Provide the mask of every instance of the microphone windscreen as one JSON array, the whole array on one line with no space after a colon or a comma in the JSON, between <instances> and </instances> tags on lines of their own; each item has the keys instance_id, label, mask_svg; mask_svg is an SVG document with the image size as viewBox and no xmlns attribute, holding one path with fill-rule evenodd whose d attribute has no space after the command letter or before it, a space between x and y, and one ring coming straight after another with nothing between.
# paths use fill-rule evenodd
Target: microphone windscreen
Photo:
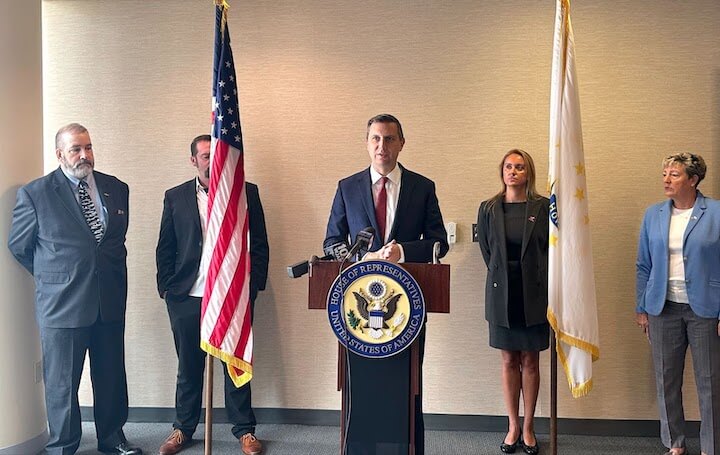
<instances>
[{"instance_id":1,"label":"microphone windscreen","mask_svg":"<svg viewBox=\"0 0 720 455\"><path fill-rule=\"evenodd\" d=\"M324 252L326 256L332 256L336 260L342 260L348 254L349 248L346 242L338 242L331 245L329 245L324 248Z\"/></svg>"},{"instance_id":2,"label":"microphone windscreen","mask_svg":"<svg viewBox=\"0 0 720 455\"><path fill-rule=\"evenodd\" d=\"M302 261L292 265L287 266L287 273L290 278L297 278L302 276L308 273L309 269L309 265L308 261Z\"/></svg>"}]
</instances>

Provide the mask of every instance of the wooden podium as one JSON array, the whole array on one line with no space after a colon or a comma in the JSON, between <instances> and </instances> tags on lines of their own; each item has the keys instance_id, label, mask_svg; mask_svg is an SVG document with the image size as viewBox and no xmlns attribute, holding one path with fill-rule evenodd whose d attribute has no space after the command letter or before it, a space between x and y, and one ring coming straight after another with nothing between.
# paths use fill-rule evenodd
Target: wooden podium
<instances>
[{"instance_id":1,"label":"wooden podium","mask_svg":"<svg viewBox=\"0 0 720 455\"><path fill-rule=\"evenodd\" d=\"M404 263L399 265L407 271L417 282L423 294L427 313L449 313L450 275L450 266L443 264ZM415 416L416 410L416 403L421 392L422 368L421 348L420 344L424 342L424 328L423 334L414 341L409 349L409 387L407 416L408 420L407 439L408 455L416 455L416 438L424 435L417 435ZM339 261L317 261L310 264L309 279L308 309L326 309L328 293L339 273ZM342 392L341 427L341 441L340 454L345 455L348 451L345 431L348 426L349 398L346 373L349 364L345 345L339 342L337 390ZM380 451L376 453L396 454L398 450L388 450L387 452ZM364 365L370 365L378 360L369 359ZM363 429L371 432L373 428ZM347 263L344 268L352 265ZM421 426L420 432L424 431Z\"/></svg>"}]
</instances>

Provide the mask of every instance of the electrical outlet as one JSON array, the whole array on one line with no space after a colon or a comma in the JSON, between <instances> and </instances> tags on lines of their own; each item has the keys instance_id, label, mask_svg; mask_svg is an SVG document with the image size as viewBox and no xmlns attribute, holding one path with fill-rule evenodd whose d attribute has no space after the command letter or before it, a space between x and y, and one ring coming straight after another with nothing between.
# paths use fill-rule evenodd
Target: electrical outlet
<instances>
[{"instance_id":1,"label":"electrical outlet","mask_svg":"<svg viewBox=\"0 0 720 455\"><path fill-rule=\"evenodd\" d=\"M472 242L477 242L479 241L478 236L478 230L477 225L478 224L474 223L472 225Z\"/></svg>"}]
</instances>

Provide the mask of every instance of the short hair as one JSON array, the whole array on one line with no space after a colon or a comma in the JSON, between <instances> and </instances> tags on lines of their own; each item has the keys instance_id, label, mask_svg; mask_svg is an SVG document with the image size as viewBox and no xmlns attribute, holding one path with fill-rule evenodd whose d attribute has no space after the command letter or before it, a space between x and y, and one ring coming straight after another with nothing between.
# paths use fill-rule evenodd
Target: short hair
<instances>
[{"instance_id":1,"label":"short hair","mask_svg":"<svg viewBox=\"0 0 720 455\"><path fill-rule=\"evenodd\" d=\"M368 138L371 125L375 123L393 123L397 125L398 135L400 140L404 142L404 136L403 132L402 127L398 119L394 116L390 114L380 114L373 117L368 120L367 125L366 139Z\"/></svg>"},{"instance_id":2,"label":"short hair","mask_svg":"<svg viewBox=\"0 0 720 455\"><path fill-rule=\"evenodd\" d=\"M61 149L62 136L66 133L70 132L76 134L87 133L88 131L84 126L78 123L70 123L60 128L57 132L55 138L55 145L56 149Z\"/></svg>"},{"instance_id":3,"label":"short hair","mask_svg":"<svg viewBox=\"0 0 720 455\"><path fill-rule=\"evenodd\" d=\"M197 153L197 144L200 142L211 142L211 136L208 134L204 134L198 136L194 138L190 146L191 155L192 157L196 157Z\"/></svg>"},{"instance_id":4,"label":"short hair","mask_svg":"<svg viewBox=\"0 0 720 455\"><path fill-rule=\"evenodd\" d=\"M527 177L526 188L526 196L528 201L538 200L541 196L536 189L536 173L533 159L530 154L521 149L515 149L510 150L503 155L499 165L499 173L502 184L502 188L500 192L495 195L490 201L490 207L497 201L502 201L507 189L503 177L503 169L505 160L511 155L515 154L523 158Z\"/></svg>"},{"instance_id":5,"label":"short hair","mask_svg":"<svg viewBox=\"0 0 720 455\"><path fill-rule=\"evenodd\" d=\"M705 162L702 156L687 152L679 152L667 156L662 162L663 169L675 165L679 165L683 167L688 177L698 176L698 180L695 186L698 186L701 181L705 178L707 167Z\"/></svg>"}]
</instances>

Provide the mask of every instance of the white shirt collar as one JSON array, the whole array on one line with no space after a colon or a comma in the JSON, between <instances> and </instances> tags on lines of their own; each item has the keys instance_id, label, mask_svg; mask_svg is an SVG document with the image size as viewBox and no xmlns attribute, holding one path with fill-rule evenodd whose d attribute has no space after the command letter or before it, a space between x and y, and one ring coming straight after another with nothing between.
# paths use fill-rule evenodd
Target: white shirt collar
<instances>
[{"instance_id":1,"label":"white shirt collar","mask_svg":"<svg viewBox=\"0 0 720 455\"><path fill-rule=\"evenodd\" d=\"M195 177L196 185L196 192L204 192L207 194L205 191L205 189L200 182L199 177Z\"/></svg>"},{"instance_id":2,"label":"white shirt collar","mask_svg":"<svg viewBox=\"0 0 720 455\"><path fill-rule=\"evenodd\" d=\"M401 179L402 171L400 165L396 164L395 168L386 176L395 186L399 185ZM370 165L371 182L373 185L377 183L383 176L379 173Z\"/></svg>"}]
</instances>

